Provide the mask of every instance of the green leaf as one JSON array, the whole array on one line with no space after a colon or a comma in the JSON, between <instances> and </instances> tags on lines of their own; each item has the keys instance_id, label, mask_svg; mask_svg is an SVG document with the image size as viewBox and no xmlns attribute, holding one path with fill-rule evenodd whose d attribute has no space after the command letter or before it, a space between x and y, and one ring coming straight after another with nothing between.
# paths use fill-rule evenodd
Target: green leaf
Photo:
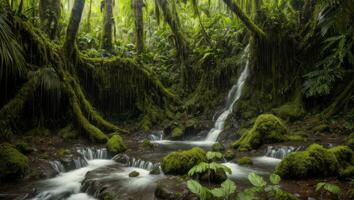
<instances>
[{"instance_id":1,"label":"green leaf","mask_svg":"<svg viewBox=\"0 0 354 200\"><path fill-rule=\"evenodd\" d=\"M206 155L208 160L221 159L222 158L222 154L219 152L214 152L208 151Z\"/></svg>"},{"instance_id":2,"label":"green leaf","mask_svg":"<svg viewBox=\"0 0 354 200\"><path fill-rule=\"evenodd\" d=\"M275 174L271 174L271 176L269 178L270 182L275 185L278 185L280 183L281 179L279 175Z\"/></svg>"},{"instance_id":3,"label":"green leaf","mask_svg":"<svg viewBox=\"0 0 354 200\"><path fill-rule=\"evenodd\" d=\"M316 185L315 191L317 192L321 190L326 183L322 182L321 182L317 184Z\"/></svg>"},{"instance_id":4,"label":"green leaf","mask_svg":"<svg viewBox=\"0 0 354 200\"><path fill-rule=\"evenodd\" d=\"M212 194L208 188L204 187L196 181L194 180L191 180L187 181L187 186L190 191L195 194L202 200L206 200L211 198L212 196Z\"/></svg>"},{"instance_id":5,"label":"green leaf","mask_svg":"<svg viewBox=\"0 0 354 200\"><path fill-rule=\"evenodd\" d=\"M336 185L327 183L324 185L324 189L329 192L338 196L341 194L341 189Z\"/></svg>"},{"instance_id":6,"label":"green leaf","mask_svg":"<svg viewBox=\"0 0 354 200\"><path fill-rule=\"evenodd\" d=\"M248 176L248 178L252 185L256 186L257 187L263 187L267 184L266 183L261 176L259 176L254 173L250 173Z\"/></svg>"},{"instance_id":7,"label":"green leaf","mask_svg":"<svg viewBox=\"0 0 354 200\"><path fill-rule=\"evenodd\" d=\"M226 195L223 189L224 188L215 188L211 190L212 195L215 197L222 198L220 197L225 197Z\"/></svg>"},{"instance_id":8,"label":"green leaf","mask_svg":"<svg viewBox=\"0 0 354 200\"><path fill-rule=\"evenodd\" d=\"M236 190L236 186L234 182L229 179L225 180L221 185L222 189L223 189L225 194L227 194L227 196L228 196L235 192Z\"/></svg>"}]
</instances>

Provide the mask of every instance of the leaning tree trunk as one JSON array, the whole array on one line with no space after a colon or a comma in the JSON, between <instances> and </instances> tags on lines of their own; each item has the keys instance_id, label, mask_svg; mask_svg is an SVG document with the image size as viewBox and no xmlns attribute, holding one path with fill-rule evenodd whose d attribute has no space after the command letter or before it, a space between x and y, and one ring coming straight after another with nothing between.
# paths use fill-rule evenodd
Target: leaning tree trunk
<instances>
[{"instance_id":1,"label":"leaning tree trunk","mask_svg":"<svg viewBox=\"0 0 354 200\"><path fill-rule=\"evenodd\" d=\"M113 1L111 0L105 0L104 7L104 24L102 38L102 48L110 52L112 51L112 37L113 19Z\"/></svg>"},{"instance_id":2,"label":"leaning tree trunk","mask_svg":"<svg viewBox=\"0 0 354 200\"><path fill-rule=\"evenodd\" d=\"M261 38L266 36L265 32L252 21L242 10L233 0L223 0L226 5L227 5L229 9L235 13L245 25L248 29L258 37ZM258 1L256 4L257 4L260 2Z\"/></svg>"},{"instance_id":3,"label":"leaning tree trunk","mask_svg":"<svg viewBox=\"0 0 354 200\"><path fill-rule=\"evenodd\" d=\"M135 21L136 39L137 49L138 53L142 53L144 50L144 31L143 12L143 7L144 5L143 0L133 0L133 6L135 13Z\"/></svg>"},{"instance_id":4,"label":"leaning tree trunk","mask_svg":"<svg viewBox=\"0 0 354 200\"><path fill-rule=\"evenodd\" d=\"M60 0L40 0L39 5L39 14L41 25L41 29L48 35L50 39L54 40L57 37L58 33L58 28L59 20L61 13L61 4Z\"/></svg>"}]
</instances>

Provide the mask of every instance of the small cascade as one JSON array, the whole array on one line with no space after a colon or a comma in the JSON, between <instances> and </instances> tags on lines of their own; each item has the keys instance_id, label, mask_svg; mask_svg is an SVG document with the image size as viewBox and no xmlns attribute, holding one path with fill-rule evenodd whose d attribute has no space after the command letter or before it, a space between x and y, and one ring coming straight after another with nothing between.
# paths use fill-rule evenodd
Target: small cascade
<instances>
[{"instance_id":1,"label":"small cascade","mask_svg":"<svg viewBox=\"0 0 354 200\"><path fill-rule=\"evenodd\" d=\"M205 140L205 141L216 142L219 135L224 129L224 125L226 120L228 117L233 111L233 107L234 105L241 96L243 87L246 80L248 76L249 61L248 57L249 51L248 53L249 45L245 48L244 53L244 55L242 55L246 57L246 63L245 67L240 76L238 79L237 83L232 87L228 94L226 106L224 110L217 119L214 125L214 128L211 129L208 134Z\"/></svg>"},{"instance_id":2,"label":"small cascade","mask_svg":"<svg viewBox=\"0 0 354 200\"><path fill-rule=\"evenodd\" d=\"M151 134L149 139L152 141L154 141L163 140L164 134L165 133L161 130L156 132L155 132Z\"/></svg>"},{"instance_id":3,"label":"small cascade","mask_svg":"<svg viewBox=\"0 0 354 200\"><path fill-rule=\"evenodd\" d=\"M280 147L268 146L266 151L265 156L268 157L274 158L281 159L285 158L289 153L299 150L300 147L297 148L292 146L284 146Z\"/></svg>"},{"instance_id":4,"label":"small cascade","mask_svg":"<svg viewBox=\"0 0 354 200\"><path fill-rule=\"evenodd\" d=\"M109 159L108 157L108 153L106 148L101 148L89 147L86 147L82 148L78 148L76 149L77 153L78 153L83 156L86 160L103 159Z\"/></svg>"},{"instance_id":5,"label":"small cascade","mask_svg":"<svg viewBox=\"0 0 354 200\"><path fill-rule=\"evenodd\" d=\"M65 168L63 164L59 161L57 160L53 160L55 161L49 161L50 164L53 169L58 173L60 173L65 172Z\"/></svg>"},{"instance_id":6,"label":"small cascade","mask_svg":"<svg viewBox=\"0 0 354 200\"><path fill-rule=\"evenodd\" d=\"M127 156L129 155L123 154L118 154L111 159L126 166L127 167L132 167L144 169L149 171L153 170L157 168L160 168L160 164L158 163L155 164L149 161L141 160L143 159L139 159L132 157Z\"/></svg>"}]
</instances>

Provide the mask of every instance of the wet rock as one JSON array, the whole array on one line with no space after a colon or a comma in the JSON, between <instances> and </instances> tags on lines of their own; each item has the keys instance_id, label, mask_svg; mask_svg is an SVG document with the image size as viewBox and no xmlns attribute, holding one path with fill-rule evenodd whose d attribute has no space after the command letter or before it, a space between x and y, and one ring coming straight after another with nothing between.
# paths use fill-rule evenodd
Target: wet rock
<instances>
[{"instance_id":1,"label":"wet rock","mask_svg":"<svg viewBox=\"0 0 354 200\"><path fill-rule=\"evenodd\" d=\"M176 200L193 199L197 199L194 195L190 193L185 182L180 178L178 177L168 177L168 178L161 180L157 185L155 192L155 197L160 200Z\"/></svg>"},{"instance_id":2,"label":"wet rock","mask_svg":"<svg viewBox=\"0 0 354 200\"><path fill-rule=\"evenodd\" d=\"M237 159L237 164L242 165L253 165L253 163L250 157L244 156L246 157L243 157L238 160Z\"/></svg>"},{"instance_id":3,"label":"wet rock","mask_svg":"<svg viewBox=\"0 0 354 200\"><path fill-rule=\"evenodd\" d=\"M216 143L212 145L212 150L215 151L220 152L225 150L225 148L222 144L218 143Z\"/></svg>"},{"instance_id":4,"label":"wet rock","mask_svg":"<svg viewBox=\"0 0 354 200\"><path fill-rule=\"evenodd\" d=\"M23 178L28 168L28 158L18 151L14 146L7 143L5 143L0 145L0 179L7 180L11 180L16 179Z\"/></svg>"},{"instance_id":5,"label":"wet rock","mask_svg":"<svg viewBox=\"0 0 354 200\"><path fill-rule=\"evenodd\" d=\"M133 171L129 173L129 177L137 177L141 174L140 173L136 171Z\"/></svg>"},{"instance_id":6,"label":"wet rock","mask_svg":"<svg viewBox=\"0 0 354 200\"><path fill-rule=\"evenodd\" d=\"M230 149L226 151L223 156L224 156L224 158L228 160L232 160L235 156L235 153L231 150Z\"/></svg>"},{"instance_id":7,"label":"wet rock","mask_svg":"<svg viewBox=\"0 0 354 200\"><path fill-rule=\"evenodd\" d=\"M157 175L161 174L161 171L159 167L155 167L148 173L153 175Z\"/></svg>"}]
</instances>

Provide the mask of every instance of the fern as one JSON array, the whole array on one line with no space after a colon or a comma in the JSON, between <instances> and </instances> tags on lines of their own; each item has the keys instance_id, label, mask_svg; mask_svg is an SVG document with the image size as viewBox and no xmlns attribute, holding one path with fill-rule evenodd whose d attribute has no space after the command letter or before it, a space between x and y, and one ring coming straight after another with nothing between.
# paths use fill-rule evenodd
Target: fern
<instances>
[{"instance_id":1,"label":"fern","mask_svg":"<svg viewBox=\"0 0 354 200\"><path fill-rule=\"evenodd\" d=\"M221 169L227 173L231 174L232 173L231 169L224 165L217 163L214 162L210 163L200 162L202 163L200 163L189 170L188 175L188 176L192 176L191 177L195 175L204 173L209 171L213 171L215 172Z\"/></svg>"}]
</instances>

